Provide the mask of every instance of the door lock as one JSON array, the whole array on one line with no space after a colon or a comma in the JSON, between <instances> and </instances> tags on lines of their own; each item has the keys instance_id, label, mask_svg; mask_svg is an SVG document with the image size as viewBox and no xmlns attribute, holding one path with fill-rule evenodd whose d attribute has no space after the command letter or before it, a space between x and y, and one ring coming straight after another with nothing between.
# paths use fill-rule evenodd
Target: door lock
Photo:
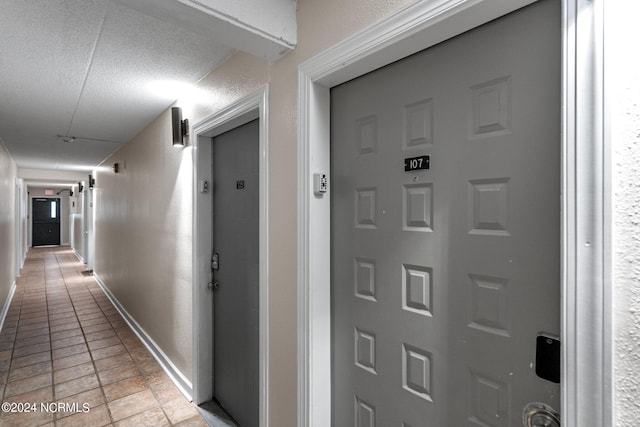
<instances>
[{"instance_id":1,"label":"door lock","mask_svg":"<svg viewBox=\"0 0 640 427\"><path fill-rule=\"evenodd\" d=\"M534 402L535 403L530 403L524 408L523 415L523 427L561 427L560 417L558 413L556 413L554 409L544 403Z\"/></svg>"}]
</instances>

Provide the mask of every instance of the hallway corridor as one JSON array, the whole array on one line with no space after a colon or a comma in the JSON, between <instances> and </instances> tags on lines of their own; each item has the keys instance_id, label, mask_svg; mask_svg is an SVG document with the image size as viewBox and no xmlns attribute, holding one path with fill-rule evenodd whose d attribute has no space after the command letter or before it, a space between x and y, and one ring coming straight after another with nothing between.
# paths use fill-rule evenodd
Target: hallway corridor
<instances>
[{"instance_id":1,"label":"hallway corridor","mask_svg":"<svg viewBox=\"0 0 640 427\"><path fill-rule=\"evenodd\" d=\"M16 291L0 334L0 390L3 405L0 417L0 426L169 426L208 426L194 406L186 400L142 343L129 327L91 276L83 276L82 272L86 268L67 247L31 249L17 282ZM16 403L34 405L27 408L30 412L9 412L5 410L24 410ZM66 411L50 404L55 402L68 403Z\"/></svg>"}]
</instances>

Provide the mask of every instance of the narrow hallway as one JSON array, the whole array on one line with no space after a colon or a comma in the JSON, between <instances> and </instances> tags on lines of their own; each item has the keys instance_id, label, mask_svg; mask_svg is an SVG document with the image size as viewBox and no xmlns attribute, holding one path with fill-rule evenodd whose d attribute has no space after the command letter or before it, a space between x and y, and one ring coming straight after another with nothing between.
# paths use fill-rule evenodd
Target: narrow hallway
<instances>
[{"instance_id":1,"label":"narrow hallway","mask_svg":"<svg viewBox=\"0 0 640 427\"><path fill-rule=\"evenodd\" d=\"M2 398L1 426L143 426L152 425L207 426L194 405L190 404L174 385L153 357L123 319L92 277L83 275L86 266L80 262L69 248L63 247L31 249L17 282L15 294L0 333L0 391Z\"/></svg>"}]
</instances>

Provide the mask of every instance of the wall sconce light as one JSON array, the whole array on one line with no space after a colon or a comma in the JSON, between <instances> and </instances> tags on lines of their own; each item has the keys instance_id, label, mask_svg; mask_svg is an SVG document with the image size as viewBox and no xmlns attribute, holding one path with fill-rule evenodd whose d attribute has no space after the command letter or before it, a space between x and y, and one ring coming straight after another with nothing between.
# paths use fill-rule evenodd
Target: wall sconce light
<instances>
[{"instance_id":1,"label":"wall sconce light","mask_svg":"<svg viewBox=\"0 0 640 427\"><path fill-rule=\"evenodd\" d=\"M188 135L188 119L182 119L182 112L180 107L171 107L172 121L172 140L173 146L184 147L184 137Z\"/></svg>"},{"instance_id":2,"label":"wall sconce light","mask_svg":"<svg viewBox=\"0 0 640 427\"><path fill-rule=\"evenodd\" d=\"M88 176L88 182L89 188L93 188L95 184L95 180L90 173Z\"/></svg>"},{"instance_id":3,"label":"wall sconce light","mask_svg":"<svg viewBox=\"0 0 640 427\"><path fill-rule=\"evenodd\" d=\"M83 192L83 188L84 188L81 182L78 182L78 192L81 193Z\"/></svg>"},{"instance_id":4,"label":"wall sconce light","mask_svg":"<svg viewBox=\"0 0 640 427\"><path fill-rule=\"evenodd\" d=\"M119 163L115 162L117 163L114 163L113 168L115 174L116 172L116 175L119 171Z\"/></svg>"}]
</instances>

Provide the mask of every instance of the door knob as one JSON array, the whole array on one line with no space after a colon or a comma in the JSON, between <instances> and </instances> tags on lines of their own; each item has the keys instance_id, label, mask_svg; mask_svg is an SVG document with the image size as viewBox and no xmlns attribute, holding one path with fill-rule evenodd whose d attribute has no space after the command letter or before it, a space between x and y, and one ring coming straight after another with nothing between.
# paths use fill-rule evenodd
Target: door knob
<instances>
[{"instance_id":1,"label":"door knob","mask_svg":"<svg viewBox=\"0 0 640 427\"><path fill-rule=\"evenodd\" d=\"M530 403L524 408L523 415L523 427L560 427L561 425L559 414L552 408L544 403L534 402L535 403Z\"/></svg>"}]
</instances>

